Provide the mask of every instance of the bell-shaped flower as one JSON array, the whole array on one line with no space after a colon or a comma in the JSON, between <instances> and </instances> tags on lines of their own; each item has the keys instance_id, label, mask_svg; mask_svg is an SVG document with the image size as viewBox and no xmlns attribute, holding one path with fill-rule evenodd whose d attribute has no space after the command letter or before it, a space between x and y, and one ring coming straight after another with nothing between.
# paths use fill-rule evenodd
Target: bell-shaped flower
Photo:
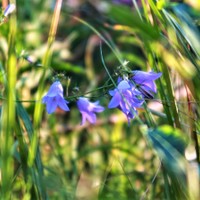
<instances>
[{"instance_id":1,"label":"bell-shaped flower","mask_svg":"<svg viewBox=\"0 0 200 200\"><path fill-rule=\"evenodd\" d=\"M50 114L54 112L58 106L60 108L63 110L68 111L70 110L67 105L69 103L64 99L63 94L63 88L60 82L59 81L55 81L51 86L48 92L42 99L42 103L46 104L46 108L48 113Z\"/></svg>"},{"instance_id":2,"label":"bell-shaped flower","mask_svg":"<svg viewBox=\"0 0 200 200\"><path fill-rule=\"evenodd\" d=\"M131 72L133 73L133 75L130 81L130 84L134 84L142 94L144 98L153 98L154 93L158 92L154 81L159 78L162 74L162 73L149 72L145 72L136 70Z\"/></svg>"},{"instance_id":3,"label":"bell-shaped flower","mask_svg":"<svg viewBox=\"0 0 200 200\"><path fill-rule=\"evenodd\" d=\"M86 121L87 120L91 123L93 124L96 123L96 114L94 113L98 113L104 111L104 107L103 107L99 105L99 101L94 102L90 102L87 98L81 97L80 97L77 102L77 106L79 110L82 115L82 120L81 125L83 125Z\"/></svg>"},{"instance_id":4,"label":"bell-shaped flower","mask_svg":"<svg viewBox=\"0 0 200 200\"><path fill-rule=\"evenodd\" d=\"M136 107L137 108L141 107L144 101L141 97L141 93L132 85L130 85L128 81L124 80L123 80L119 82L118 86L114 90L110 90L109 93L112 97L111 101L109 103L108 108L116 108L120 109L127 117L129 123L131 118L132 119L133 119L137 113ZM120 80L119 78L118 81Z\"/></svg>"}]
</instances>

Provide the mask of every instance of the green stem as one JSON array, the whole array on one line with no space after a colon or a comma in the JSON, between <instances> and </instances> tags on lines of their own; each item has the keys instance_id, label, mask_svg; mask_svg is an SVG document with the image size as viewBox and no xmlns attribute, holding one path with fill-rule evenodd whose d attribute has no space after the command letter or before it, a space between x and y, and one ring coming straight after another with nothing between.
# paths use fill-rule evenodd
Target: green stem
<instances>
[{"instance_id":1,"label":"green stem","mask_svg":"<svg viewBox=\"0 0 200 200\"><path fill-rule=\"evenodd\" d=\"M43 59L42 64L43 67L44 65L44 70L40 80L40 82L36 96L36 99L41 100L44 91L46 71L50 65L52 54L52 46L55 39L55 37L57 30L60 13L62 5L62 0L57 0L52 20L48 39L46 52ZM32 167L35 161L37 163L36 155L39 153L39 149L38 145L39 141L39 131L42 119L42 116L43 106L40 101L35 104L34 117L33 115L34 132L32 137L29 151L28 162L28 167ZM43 177L38 177L41 182L42 180L41 189L43 191L40 191L43 199L47 199L44 182L43 181ZM41 165L39 171L43 171L42 166ZM39 175L43 176L43 172Z\"/></svg>"},{"instance_id":2,"label":"green stem","mask_svg":"<svg viewBox=\"0 0 200 200\"><path fill-rule=\"evenodd\" d=\"M59 18L62 4L62 0L57 0L57 2L55 8L49 33L48 41L47 45L47 49L43 59L42 66L44 66L45 70L43 71L37 93L36 98L37 99L41 100L43 95L45 78L46 73L46 69L48 68L51 58L52 54L52 48L51 48L55 39ZM28 162L29 166L32 166L35 158L38 142L38 138L39 128L41 123L43 106L42 106L41 102L37 102L39 103L36 103L34 113L34 130L33 139L32 137L30 152Z\"/></svg>"},{"instance_id":3,"label":"green stem","mask_svg":"<svg viewBox=\"0 0 200 200\"><path fill-rule=\"evenodd\" d=\"M7 68L7 83L5 83L6 87L5 91L5 95L7 100L3 102L2 109L2 113L1 136L1 144L2 166L2 176L1 195L0 195L2 199L10 199L11 197L12 187L12 183L14 172L14 164L12 155L13 153L13 140L14 134L13 136L15 125L15 96L16 74L16 63L15 46L16 24L16 16L12 15L9 22L10 22L9 27L9 43L8 41L9 47L8 53Z\"/></svg>"},{"instance_id":4,"label":"green stem","mask_svg":"<svg viewBox=\"0 0 200 200\"><path fill-rule=\"evenodd\" d=\"M163 77L165 78L167 91L169 98L171 101L171 107L173 115L174 121L175 124L177 128L181 128L181 125L178 113L178 110L175 99L172 86L171 82L168 68L166 66L162 65Z\"/></svg>"}]
</instances>

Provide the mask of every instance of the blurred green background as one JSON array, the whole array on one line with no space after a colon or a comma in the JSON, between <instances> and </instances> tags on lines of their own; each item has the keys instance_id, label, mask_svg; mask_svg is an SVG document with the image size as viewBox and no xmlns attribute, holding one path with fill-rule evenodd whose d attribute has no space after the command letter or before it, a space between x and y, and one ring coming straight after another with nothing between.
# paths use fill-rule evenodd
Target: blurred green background
<instances>
[{"instance_id":1,"label":"blurred green background","mask_svg":"<svg viewBox=\"0 0 200 200\"><path fill-rule=\"evenodd\" d=\"M56 5L57 0L17 0L9 2L16 4L16 11L7 18L3 20L0 26L0 71L1 120L0 195L2 199L78 199L82 200L133 199L169 200L196 199L200 198L199 191L199 112L200 92L198 88L200 83L200 70L199 66L200 50L200 27L200 1L185 1L149 0L133 1L131 6L123 2L97 0L93 1L77 0L66 0L60 1L62 6L60 14ZM117 109L109 110L107 106L110 98L107 90L115 88L108 76L116 80L121 72L124 61L128 61L127 67L132 70L160 71L164 74L157 82L158 93L153 100L146 100L146 106L138 110L138 117L128 125L126 117ZM40 97L48 91L49 87L56 78L60 79L64 88L64 95L70 103L70 112L64 112L58 108L54 114L48 115L42 105ZM89 97L93 101L100 100L101 104L106 107L105 111L97 116L97 121L95 125L88 124L80 126L81 117L76 105L76 99L77 95ZM59 22L57 27L53 16L57 11ZM51 27L57 28L55 37L51 37ZM0 1L2 6L6 5L9 1ZM104 60L109 73L104 68L102 60ZM14 96L12 100L12 89L15 85ZM99 54L102 47L103 57Z\"/></svg>"}]
</instances>

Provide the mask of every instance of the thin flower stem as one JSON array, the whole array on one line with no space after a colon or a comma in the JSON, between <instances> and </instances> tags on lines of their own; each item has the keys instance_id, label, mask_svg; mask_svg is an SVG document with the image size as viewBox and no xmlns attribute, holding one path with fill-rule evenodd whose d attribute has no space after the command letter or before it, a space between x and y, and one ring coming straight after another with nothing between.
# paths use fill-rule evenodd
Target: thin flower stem
<instances>
[{"instance_id":1,"label":"thin flower stem","mask_svg":"<svg viewBox=\"0 0 200 200\"><path fill-rule=\"evenodd\" d=\"M103 58L102 46L100 42L100 50L101 60L105 70L110 79L115 87L117 87L117 86L110 73L108 70L108 69L105 64L105 62Z\"/></svg>"},{"instance_id":2,"label":"thin flower stem","mask_svg":"<svg viewBox=\"0 0 200 200\"><path fill-rule=\"evenodd\" d=\"M88 23L85 21L77 17L73 16L72 16L74 19L80 22L85 25L89 28L95 33L97 34L100 39L104 42L105 42L105 43L111 50L119 61L121 65L124 65L123 62L121 54L117 48L114 46L113 48L113 45L109 44L111 43L107 41L105 37L103 37L103 35L96 29ZM100 44L101 46L101 43Z\"/></svg>"},{"instance_id":3,"label":"thin flower stem","mask_svg":"<svg viewBox=\"0 0 200 200\"><path fill-rule=\"evenodd\" d=\"M98 91L103 89L112 87L113 85L114 84L109 84L111 85L103 86L99 87L93 90L86 92L83 94L74 95L70 96L67 97L68 101L70 99L75 99L79 97L84 96L91 93Z\"/></svg>"},{"instance_id":4,"label":"thin flower stem","mask_svg":"<svg viewBox=\"0 0 200 200\"><path fill-rule=\"evenodd\" d=\"M147 199L146 198L147 194L155 181L161 169L161 164L162 166L161 162L161 160L159 164L159 165L155 174L151 182L151 183L147 188L140 199L141 200Z\"/></svg>"},{"instance_id":5,"label":"thin flower stem","mask_svg":"<svg viewBox=\"0 0 200 200\"><path fill-rule=\"evenodd\" d=\"M154 127L155 128L157 126L154 119L153 118L152 114L151 113L151 112L147 106L147 104L145 101L143 104L146 111L146 117L147 117L150 124L149 123L150 127Z\"/></svg>"}]
</instances>

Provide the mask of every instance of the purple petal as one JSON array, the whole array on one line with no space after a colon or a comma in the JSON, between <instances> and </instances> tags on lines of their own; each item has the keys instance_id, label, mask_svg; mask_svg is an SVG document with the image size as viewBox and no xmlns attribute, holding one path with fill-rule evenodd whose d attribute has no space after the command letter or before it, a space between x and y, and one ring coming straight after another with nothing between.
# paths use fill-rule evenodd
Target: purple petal
<instances>
[{"instance_id":1,"label":"purple petal","mask_svg":"<svg viewBox=\"0 0 200 200\"><path fill-rule=\"evenodd\" d=\"M82 120L81 125L85 123L87 119L90 123L94 124L96 121L96 116L95 112L102 112L104 109L105 108L99 105L99 101L94 102L90 102L87 98L81 97L80 97L77 102L77 106L82 115Z\"/></svg>"},{"instance_id":2,"label":"purple petal","mask_svg":"<svg viewBox=\"0 0 200 200\"><path fill-rule=\"evenodd\" d=\"M117 91L116 89L114 90L109 90L109 94L112 96L114 96Z\"/></svg>"},{"instance_id":3,"label":"purple petal","mask_svg":"<svg viewBox=\"0 0 200 200\"><path fill-rule=\"evenodd\" d=\"M112 98L110 102L109 103L108 108L114 108L118 106L121 101L121 96L119 92L117 92Z\"/></svg>"},{"instance_id":4,"label":"purple petal","mask_svg":"<svg viewBox=\"0 0 200 200\"><path fill-rule=\"evenodd\" d=\"M132 71L133 75L133 78L132 78L137 84L141 84L145 82L146 84L146 82L155 80L159 78L162 74L162 73L149 72L137 71Z\"/></svg>"},{"instance_id":5,"label":"purple petal","mask_svg":"<svg viewBox=\"0 0 200 200\"><path fill-rule=\"evenodd\" d=\"M67 105L68 102L61 97L62 96L58 96L56 97L57 99L57 103L59 107L63 110L68 111L70 110L68 106Z\"/></svg>"},{"instance_id":6,"label":"purple petal","mask_svg":"<svg viewBox=\"0 0 200 200\"><path fill-rule=\"evenodd\" d=\"M80 111L87 111L89 106L89 102L87 98L81 97L80 97L77 102L77 106Z\"/></svg>"},{"instance_id":7,"label":"purple petal","mask_svg":"<svg viewBox=\"0 0 200 200\"><path fill-rule=\"evenodd\" d=\"M129 123L131 119L135 118L135 115L137 115L137 111L134 107L128 114L127 117Z\"/></svg>"},{"instance_id":8,"label":"purple petal","mask_svg":"<svg viewBox=\"0 0 200 200\"><path fill-rule=\"evenodd\" d=\"M96 123L96 114L92 113L89 113L86 115L89 122L93 124Z\"/></svg>"},{"instance_id":9,"label":"purple petal","mask_svg":"<svg viewBox=\"0 0 200 200\"><path fill-rule=\"evenodd\" d=\"M44 96L42 99L42 103L44 103L44 104L48 101L49 97L48 96Z\"/></svg>"},{"instance_id":10,"label":"purple petal","mask_svg":"<svg viewBox=\"0 0 200 200\"><path fill-rule=\"evenodd\" d=\"M86 118L90 123L94 124L96 121L96 115L94 113L82 112L81 111L82 116L82 120L81 125L82 125L86 122Z\"/></svg>"},{"instance_id":11,"label":"purple petal","mask_svg":"<svg viewBox=\"0 0 200 200\"><path fill-rule=\"evenodd\" d=\"M46 95L50 97L53 97L59 95L63 96L63 88L60 82L59 81L55 81L50 87L50 88L47 94Z\"/></svg>"},{"instance_id":12,"label":"purple petal","mask_svg":"<svg viewBox=\"0 0 200 200\"><path fill-rule=\"evenodd\" d=\"M81 112L82 116L82 120L81 125L85 124L86 120L86 113L85 112Z\"/></svg>"},{"instance_id":13,"label":"purple petal","mask_svg":"<svg viewBox=\"0 0 200 200\"><path fill-rule=\"evenodd\" d=\"M104 107L99 105L99 106L94 107L93 112L98 112L96 113L102 112L106 109Z\"/></svg>"},{"instance_id":14,"label":"purple petal","mask_svg":"<svg viewBox=\"0 0 200 200\"><path fill-rule=\"evenodd\" d=\"M128 82L128 81L123 80L123 81L120 82L117 87L119 90L125 90L130 88L130 86Z\"/></svg>"},{"instance_id":15,"label":"purple petal","mask_svg":"<svg viewBox=\"0 0 200 200\"><path fill-rule=\"evenodd\" d=\"M57 107L57 103L56 98L49 98L46 103L46 107L48 114L49 114L53 113L56 109Z\"/></svg>"},{"instance_id":16,"label":"purple petal","mask_svg":"<svg viewBox=\"0 0 200 200\"><path fill-rule=\"evenodd\" d=\"M118 77L117 81L118 85L123 79L120 77Z\"/></svg>"},{"instance_id":17,"label":"purple petal","mask_svg":"<svg viewBox=\"0 0 200 200\"><path fill-rule=\"evenodd\" d=\"M146 89L145 90L154 92L155 94L157 92L156 85L154 82L155 81L148 81L150 82L145 82L144 85L143 83L141 87L145 87Z\"/></svg>"},{"instance_id":18,"label":"purple petal","mask_svg":"<svg viewBox=\"0 0 200 200\"><path fill-rule=\"evenodd\" d=\"M118 108L125 114L127 114L128 113L130 109L130 104L129 106L128 102L121 101Z\"/></svg>"}]
</instances>

